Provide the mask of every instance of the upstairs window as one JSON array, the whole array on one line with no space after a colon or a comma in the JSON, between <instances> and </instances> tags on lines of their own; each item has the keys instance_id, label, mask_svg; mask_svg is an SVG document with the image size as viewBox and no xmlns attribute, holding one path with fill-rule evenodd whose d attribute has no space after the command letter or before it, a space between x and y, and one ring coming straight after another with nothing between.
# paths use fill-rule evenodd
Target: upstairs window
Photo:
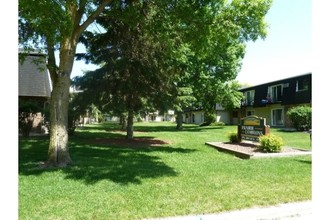
<instances>
[{"instance_id":1,"label":"upstairs window","mask_svg":"<svg viewBox=\"0 0 330 220\"><path fill-rule=\"evenodd\" d=\"M301 80L297 80L296 83L296 92L308 90L309 84L307 79L299 79Z\"/></svg>"},{"instance_id":2,"label":"upstairs window","mask_svg":"<svg viewBox=\"0 0 330 220\"><path fill-rule=\"evenodd\" d=\"M244 98L243 105L246 106L250 106L254 104L254 99L255 91L253 90L248 91L244 92Z\"/></svg>"},{"instance_id":3,"label":"upstairs window","mask_svg":"<svg viewBox=\"0 0 330 220\"><path fill-rule=\"evenodd\" d=\"M280 85L270 86L268 88L268 97L269 97L271 102L273 103L282 101L283 90L283 86L282 84L278 84Z\"/></svg>"}]
</instances>

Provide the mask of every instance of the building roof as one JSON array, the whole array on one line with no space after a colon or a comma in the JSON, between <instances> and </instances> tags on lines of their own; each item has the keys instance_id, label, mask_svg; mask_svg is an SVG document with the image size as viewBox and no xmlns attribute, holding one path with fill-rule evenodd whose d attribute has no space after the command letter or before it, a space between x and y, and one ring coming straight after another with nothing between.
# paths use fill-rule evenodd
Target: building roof
<instances>
[{"instance_id":1,"label":"building roof","mask_svg":"<svg viewBox=\"0 0 330 220\"><path fill-rule=\"evenodd\" d=\"M308 73L302 74L294 76L293 76L286 78L281 79L269 82L267 82L260 84L251 86L245 87L240 88L239 90L244 90L256 87L262 85L270 84L274 84L274 83L286 80L293 78L295 78L307 75L312 75L312 72L310 72Z\"/></svg>"},{"instance_id":2,"label":"building roof","mask_svg":"<svg viewBox=\"0 0 330 220\"><path fill-rule=\"evenodd\" d=\"M24 60L19 61L19 96L23 96L46 97L51 97L51 83L49 74L48 70L46 66L46 56L43 54L37 54L33 53L25 56Z\"/></svg>"}]
</instances>

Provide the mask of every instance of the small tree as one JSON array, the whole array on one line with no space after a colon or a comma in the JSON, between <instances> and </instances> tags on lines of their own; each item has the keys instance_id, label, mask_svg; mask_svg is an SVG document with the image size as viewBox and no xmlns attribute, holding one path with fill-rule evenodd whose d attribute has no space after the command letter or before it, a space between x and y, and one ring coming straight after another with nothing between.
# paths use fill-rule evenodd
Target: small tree
<instances>
[{"instance_id":1,"label":"small tree","mask_svg":"<svg viewBox=\"0 0 330 220\"><path fill-rule=\"evenodd\" d=\"M287 113L288 117L289 117L293 124L294 128L300 131L312 129L311 128L312 111L311 107L307 106L298 106L290 109Z\"/></svg>"}]
</instances>

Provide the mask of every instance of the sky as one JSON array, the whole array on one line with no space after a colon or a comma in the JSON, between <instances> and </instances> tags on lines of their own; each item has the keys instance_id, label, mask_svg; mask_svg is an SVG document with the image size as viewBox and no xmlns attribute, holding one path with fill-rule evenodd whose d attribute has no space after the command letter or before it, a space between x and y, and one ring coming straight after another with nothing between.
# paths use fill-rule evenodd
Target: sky
<instances>
[{"instance_id":1,"label":"sky","mask_svg":"<svg viewBox=\"0 0 330 220\"><path fill-rule=\"evenodd\" d=\"M246 83L252 85L256 85L293 76L307 73L312 71L312 0L273 0L273 4L267 14L265 19L268 24L267 35L265 40L260 39L255 42L248 42L246 52L241 70L238 74L237 80L242 83Z\"/></svg>"},{"instance_id":2,"label":"sky","mask_svg":"<svg viewBox=\"0 0 330 220\"><path fill-rule=\"evenodd\" d=\"M241 70L238 74L237 80L241 83L252 85L256 85L293 76L307 73L312 71L312 0L273 0L273 4L267 14L265 19L269 26L267 29L268 34L265 40L260 39L255 42L248 42L246 52ZM72 77L83 74L83 70L95 70L97 66L90 64L86 65L83 61L76 61L73 68ZM84 47L80 46L77 52L84 52Z\"/></svg>"}]
</instances>

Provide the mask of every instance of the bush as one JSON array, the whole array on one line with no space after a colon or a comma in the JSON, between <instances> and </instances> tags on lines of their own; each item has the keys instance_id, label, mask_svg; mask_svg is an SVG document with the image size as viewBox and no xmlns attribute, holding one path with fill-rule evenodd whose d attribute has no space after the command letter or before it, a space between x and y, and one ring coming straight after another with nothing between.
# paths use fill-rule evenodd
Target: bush
<instances>
[{"instance_id":1,"label":"bush","mask_svg":"<svg viewBox=\"0 0 330 220\"><path fill-rule=\"evenodd\" d=\"M217 122L215 122L210 125L219 126L224 126L227 124L221 121Z\"/></svg>"},{"instance_id":2,"label":"bush","mask_svg":"<svg viewBox=\"0 0 330 220\"><path fill-rule=\"evenodd\" d=\"M292 122L295 129L299 131L302 131L311 129L312 111L311 107L307 106L299 106L291 108L287 113L288 118L289 117Z\"/></svg>"},{"instance_id":3,"label":"bush","mask_svg":"<svg viewBox=\"0 0 330 220\"><path fill-rule=\"evenodd\" d=\"M68 130L68 135L74 135L74 134L76 127L76 121L79 117L78 118L78 114L74 109L70 108L69 107L68 114L68 127L67 132Z\"/></svg>"},{"instance_id":4,"label":"bush","mask_svg":"<svg viewBox=\"0 0 330 220\"><path fill-rule=\"evenodd\" d=\"M41 104L34 100L26 100L20 99L19 102L19 113L18 117L19 127L19 132L25 137L29 137L29 135L31 131L33 126L33 122L36 116L37 111L38 112L41 112L42 110Z\"/></svg>"},{"instance_id":5,"label":"bush","mask_svg":"<svg viewBox=\"0 0 330 220\"><path fill-rule=\"evenodd\" d=\"M259 137L260 146L259 146L261 150L265 151L266 152L279 152L282 150L283 142L282 138L281 137L270 134L266 134L268 135L263 135Z\"/></svg>"},{"instance_id":6,"label":"bush","mask_svg":"<svg viewBox=\"0 0 330 220\"><path fill-rule=\"evenodd\" d=\"M237 132L232 132L228 134L229 141L232 143L239 143L239 140Z\"/></svg>"},{"instance_id":7,"label":"bush","mask_svg":"<svg viewBox=\"0 0 330 220\"><path fill-rule=\"evenodd\" d=\"M216 114L212 113L206 112L204 116L204 121L201 125L200 123L200 126L208 126L213 123L216 122Z\"/></svg>"}]
</instances>

